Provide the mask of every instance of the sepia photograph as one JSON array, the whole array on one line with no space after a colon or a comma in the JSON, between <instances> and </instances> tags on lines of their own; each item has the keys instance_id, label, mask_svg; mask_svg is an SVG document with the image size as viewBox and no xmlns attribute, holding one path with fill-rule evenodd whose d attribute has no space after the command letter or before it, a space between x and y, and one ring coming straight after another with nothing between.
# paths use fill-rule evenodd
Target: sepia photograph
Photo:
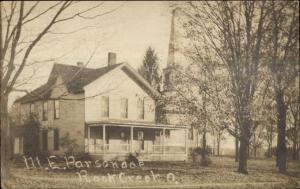
<instances>
[{"instance_id":1,"label":"sepia photograph","mask_svg":"<svg viewBox=\"0 0 300 189\"><path fill-rule=\"evenodd\" d=\"M6 189L208 189L300 189L300 101L299 2L295 0L276 0L241 1L0 1L0 44L1 170L1 188Z\"/></svg>"}]
</instances>

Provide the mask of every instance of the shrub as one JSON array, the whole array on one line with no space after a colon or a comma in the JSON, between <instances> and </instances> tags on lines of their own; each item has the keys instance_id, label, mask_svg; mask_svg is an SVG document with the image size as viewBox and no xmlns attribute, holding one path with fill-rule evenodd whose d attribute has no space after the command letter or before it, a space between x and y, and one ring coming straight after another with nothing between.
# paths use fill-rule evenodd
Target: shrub
<instances>
[{"instance_id":1,"label":"shrub","mask_svg":"<svg viewBox=\"0 0 300 189\"><path fill-rule=\"evenodd\" d=\"M80 146L76 143L76 139L71 139L69 134L67 131L64 136L60 138L60 144L61 146L64 150L67 156L68 155L74 155L75 149L76 149Z\"/></svg>"},{"instance_id":2,"label":"shrub","mask_svg":"<svg viewBox=\"0 0 300 189\"><path fill-rule=\"evenodd\" d=\"M128 162L132 162L136 164L137 166L139 163L139 161L137 157L138 155L137 153L135 157L131 152L130 155L129 153L127 160L128 158Z\"/></svg>"},{"instance_id":3,"label":"shrub","mask_svg":"<svg viewBox=\"0 0 300 189\"><path fill-rule=\"evenodd\" d=\"M201 147L197 147L192 150L192 154L205 156L209 156L212 155L212 148L210 146L206 146L206 148L204 149Z\"/></svg>"},{"instance_id":4,"label":"shrub","mask_svg":"<svg viewBox=\"0 0 300 189\"><path fill-rule=\"evenodd\" d=\"M208 146L204 149L201 147L194 148L191 153L192 159L193 161L198 163L203 166L207 166L211 164L212 162L210 158L209 157L212 153L212 148L209 146Z\"/></svg>"}]
</instances>

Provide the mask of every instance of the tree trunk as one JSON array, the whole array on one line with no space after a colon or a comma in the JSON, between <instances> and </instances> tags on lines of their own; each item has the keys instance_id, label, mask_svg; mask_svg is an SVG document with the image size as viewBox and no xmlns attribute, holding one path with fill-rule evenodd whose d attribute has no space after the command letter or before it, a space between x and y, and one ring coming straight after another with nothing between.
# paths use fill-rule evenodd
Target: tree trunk
<instances>
[{"instance_id":1,"label":"tree trunk","mask_svg":"<svg viewBox=\"0 0 300 189\"><path fill-rule=\"evenodd\" d=\"M287 153L285 137L286 135L286 108L284 100L284 91L282 90L277 90L276 92L276 96L277 116L277 125L278 129L277 146L277 164L280 173L285 173L286 171L286 159Z\"/></svg>"},{"instance_id":2,"label":"tree trunk","mask_svg":"<svg viewBox=\"0 0 300 189\"><path fill-rule=\"evenodd\" d=\"M219 133L217 136L217 156L221 155L220 154L220 145L221 137Z\"/></svg>"},{"instance_id":3,"label":"tree trunk","mask_svg":"<svg viewBox=\"0 0 300 189\"><path fill-rule=\"evenodd\" d=\"M270 157L271 159L272 155L272 149L273 135L273 126L271 126L270 137L269 146L268 153L268 157Z\"/></svg>"},{"instance_id":4,"label":"tree trunk","mask_svg":"<svg viewBox=\"0 0 300 189\"><path fill-rule=\"evenodd\" d=\"M239 163L238 172L246 174L248 173L247 170L247 143L245 139L241 139L240 141L239 156Z\"/></svg>"},{"instance_id":5,"label":"tree trunk","mask_svg":"<svg viewBox=\"0 0 300 189\"><path fill-rule=\"evenodd\" d=\"M204 130L203 134L202 138L203 136L202 141L202 147L203 149L202 158L205 158L206 156L206 130L205 132Z\"/></svg>"},{"instance_id":6,"label":"tree trunk","mask_svg":"<svg viewBox=\"0 0 300 189\"><path fill-rule=\"evenodd\" d=\"M293 160L296 160L297 158L297 141L295 140L293 140L293 155L292 153Z\"/></svg>"},{"instance_id":7,"label":"tree trunk","mask_svg":"<svg viewBox=\"0 0 300 189\"><path fill-rule=\"evenodd\" d=\"M214 130L213 132L213 156L217 155L216 154L216 135Z\"/></svg>"},{"instance_id":8,"label":"tree trunk","mask_svg":"<svg viewBox=\"0 0 300 189\"><path fill-rule=\"evenodd\" d=\"M293 142L293 158L294 160L298 159L298 145L297 147L298 143L298 139L299 141L298 137L297 122L297 120L295 120L294 125L294 129L295 133L294 131Z\"/></svg>"},{"instance_id":9,"label":"tree trunk","mask_svg":"<svg viewBox=\"0 0 300 189\"><path fill-rule=\"evenodd\" d=\"M9 129L8 110L8 96L4 95L3 94L0 98L1 98L1 179L5 179L5 178L9 177L9 161L12 155L11 154L12 152L11 147L12 149L11 142L10 133Z\"/></svg>"},{"instance_id":10,"label":"tree trunk","mask_svg":"<svg viewBox=\"0 0 300 189\"><path fill-rule=\"evenodd\" d=\"M271 156L272 150L271 152L272 148L272 145L270 141L268 143L268 150L267 157L270 158L271 158L272 154Z\"/></svg>"},{"instance_id":11,"label":"tree trunk","mask_svg":"<svg viewBox=\"0 0 300 189\"><path fill-rule=\"evenodd\" d=\"M238 137L235 137L235 162L238 162L239 160L239 141ZM238 135L237 130L238 129L236 124L235 129L235 134Z\"/></svg>"},{"instance_id":12,"label":"tree trunk","mask_svg":"<svg viewBox=\"0 0 300 189\"><path fill-rule=\"evenodd\" d=\"M248 174L247 168L248 150L250 132L249 127L250 129L250 121L249 119L244 117L243 125L240 126L240 139L239 156L239 161L238 172L245 174Z\"/></svg>"},{"instance_id":13,"label":"tree trunk","mask_svg":"<svg viewBox=\"0 0 300 189\"><path fill-rule=\"evenodd\" d=\"M250 146L248 144L247 149L247 158L250 158Z\"/></svg>"},{"instance_id":14,"label":"tree trunk","mask_svg":"<svg viewBox=\"0 0 300 189\"><path fill-rule=\"evenodd\" d=\"M253 148L254 158L256 158L256 153L257 149L256 142L256 135L254 131L253 135L254 139L253 142L254 140L253 144Z\"/></svg>"}]
</instances>

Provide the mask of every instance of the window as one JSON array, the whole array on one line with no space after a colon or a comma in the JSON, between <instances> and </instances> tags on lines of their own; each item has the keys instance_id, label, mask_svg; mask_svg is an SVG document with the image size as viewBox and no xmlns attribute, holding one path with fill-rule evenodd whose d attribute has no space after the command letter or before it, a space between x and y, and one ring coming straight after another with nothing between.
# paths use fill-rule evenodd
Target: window
<instances>
[{"instance_id":1,"label":"window","mask_svg":"<svg viewBox=\"0 0 300 189\"><path fill-rule=\"evenodd\" d=\"M46 100L44 103L43 101L43 113L42 111L43 115L42 113L43 119L43 121L46 121L48 118L48 104Z\"/></svg>"},{"instance_id":2,"label":"window","mask_svg":"<svg viewBox=\"0 0 300 189\"><path fill-rule=\"evenodd\" d=\"M104 117L109 117L109 97L107 96L102 96L101 101L101 110L102 108L101 116Z\"/></svg>"},{"instance_id":3,"label":"window","mask_svg":"<svg viewBox=\"0 0 300 189\"><path fill-rule=\"evenodd\" d=\"M34 104L32 103L30 103L30 114L34 113Z\"/></svg>"},{"instance_id":4,"label":"window","mask_svg":"<svg viewBox=\"0 0 300 189\"><path fill-rule=\"evenodd\" d=\"M59 100L54 100L54 119L59 119L60 117L60 105Z\"/></svg>"},{"instance_id":5,"label":"window","mask_svg":"<svg viewBox=\"0 0 300 189\"><path fill-rule=\"evenodd\" d=\"M59 131L60 130L56 129L54 131L54 150L59 150Z\"/></svg>"},{"instance_id":6,"label":"window","mask_svg":"<svg viewBox=\"0 0 300 189\"><path fill-rule=\"evenodd\" d=\"M188 130L188 139L193 140L194 137L193 128L192 128Z\"/></svg>"},{"instance_id":7,"label":"window","mask_svg":"<svg viewBox=\"0 0 300 189\"><path fill-rule=\"evenodd\" d=\"M154 145L160 145L161 143L161 136L162 132L157 130L155 132L155 136Z\"/></svg>"},{"instance_id":8,"label":"window","mask_svg":"<svg viewBox=\"0 0 300 189\"><path fill-rule=\"evenodd\" d=\"M140 98L139 97L137 106L138 110L138 119L144 119L145 110L144 105L144 99Z\"/></svg>"},{"instance_id":9,"label":"window","mask_svg":"<svg viewBox=\"0 0 300 189\"><path fill-rule=\"evenodd\" d=\"M121 98L121 118L128 118L128 99L126 98Z\"/></svg>"}]
</instances>

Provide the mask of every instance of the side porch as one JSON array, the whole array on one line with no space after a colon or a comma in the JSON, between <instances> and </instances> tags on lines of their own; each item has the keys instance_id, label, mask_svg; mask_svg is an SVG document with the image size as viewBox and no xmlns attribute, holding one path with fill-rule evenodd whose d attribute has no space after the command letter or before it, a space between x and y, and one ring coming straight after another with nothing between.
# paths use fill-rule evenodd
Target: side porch
<instances>
[{"instance_id":1,"label":"side porch","mask_svg":"<svg viewBox=\"0 0 300 189\"><path fill-rule=\"evenodd\" d=\"M89 153L94 158L106 160L125 160L130 153L137 156L139 160L146 161L182 161L187 160L188 150L187 138L188 127L184 126L155 124L135 123L112 123L105 122L101 123L87 123L86 126L85 147L85 151Z\"/></svg>"}]
</instances>

